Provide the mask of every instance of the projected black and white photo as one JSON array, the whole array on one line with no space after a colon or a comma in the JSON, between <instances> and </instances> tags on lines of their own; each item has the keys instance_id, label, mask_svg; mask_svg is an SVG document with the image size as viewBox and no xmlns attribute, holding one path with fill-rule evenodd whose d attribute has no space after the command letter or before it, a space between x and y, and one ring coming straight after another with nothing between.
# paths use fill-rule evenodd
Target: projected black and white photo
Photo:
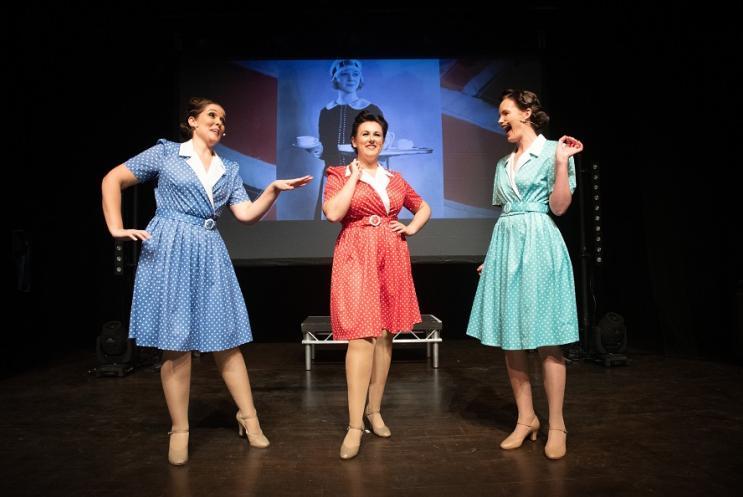
<instances>
[{"instance_id":1,"label":"projected black and white photo","mask_svg":"<svg viewBox=\"0 0 743 497\"><path fill-rule=\"evenodd\" d=\"M303 243L291 250L283 247L288 256L306 257L306 246L313 246L312 238L331 228L323 227L311 228L301 223L326 223L321 209L326 167L348 164L356 155L350 143L352 122L361 110L383 115L390 125L380 160L381 166L400 173L431 206L433 234L437 222L448 220L493 222L501 211L492 205L493 170L497 160L511 151L498 124L500 93L511 84L540 89L542 68L533 60L455 59L346 59L316 60L241 60L212 62L208 70L183 67L181 90L183 96L206 93L229 108L228 133L217 148L219 154L240 164L240 174L251 197L257 195L275 178L311 175L316 179L302 190L281 197L265 219L280 223L293 222L280 228L284 234L302 232ZM417 240L410 245L414 253L424 255L448 253L446 237L434 247ZM455 252L485 250L468 248L468 237L460 238ZM316 256L327 250L318 248L330 242L318 242ZM403 210L399 217L409 219L413 214ZM231 248L231 253L241 253L243 246ZM225 239L230 240L229 226L225 227ZM457 225L466 231L466 222Z\"/></svg>"}]
</instances>

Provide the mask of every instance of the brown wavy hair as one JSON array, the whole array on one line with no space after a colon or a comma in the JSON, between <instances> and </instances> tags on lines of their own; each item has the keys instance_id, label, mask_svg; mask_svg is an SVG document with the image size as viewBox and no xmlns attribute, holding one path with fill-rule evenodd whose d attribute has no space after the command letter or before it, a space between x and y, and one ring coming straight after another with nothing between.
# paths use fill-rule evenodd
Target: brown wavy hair
<instances>
[{"instance_id":1,"label":"brown wavy hair","mask_svg":"<svg viewBox=\"0 0 743 497\"><path fill-rule=\"evenodd\" d=\"M548 114L544 111L537 95L533 92L528 90L512 89L506 89L501 96L501 101L508 99L512 100L521 111L531 110L532 113L530 118L529 123L536 132L539 132L546 128L550 119Z\"/></svg>"},{"instance_id":2,"label":"brown wavy hair","mask_svg":"<svg viewBox=\"0 0 743 497\"><path fill-rule=\"evenodd\" d=\"M204 111L207 106L213 104L222 106L217 102L208 98L196 97L190 97L188 104L188 111L184 122L180 123L179 127L182 136L186 139L191 139L193 136L193 129L188 122L188 118L193 117L195 118Z\"/></svg>"}]
</instances>

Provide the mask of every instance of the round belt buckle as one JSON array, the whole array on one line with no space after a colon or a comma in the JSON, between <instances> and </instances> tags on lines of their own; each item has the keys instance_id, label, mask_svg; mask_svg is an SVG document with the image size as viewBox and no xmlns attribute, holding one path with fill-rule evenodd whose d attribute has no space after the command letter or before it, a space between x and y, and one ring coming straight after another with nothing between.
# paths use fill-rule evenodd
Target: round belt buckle
<instances>
[{"instance_id":1,"label":"round belt buckle","mask_svg":"<svg viewBox=\"0 0 743 497\"><path fill-rule=\"evenodd\" d=\"M381 224L381 220L380 216L376 215L373 215L369 217L369 224L375 227L379 226L380 222Z\"/></svg>"},{"instance_id":2,"label":"round belt buckle","mask_svg":"<svg viewBox=\"0 0 743 497\"><path fill-rule=\"evenodd\" d=\"M512 205L509 203L507 203L503 208L503 212L506 214L510 213L512 209Z\"/></svg>"},{"instance_id":3,"label":"round belt buckle","mask_svg":"<svg viewBox=\"0 0 743 497\"><path fill-rule=\"evenodd\" d=\"M209 219L205 219L204 224L203 223L204 228L208 230L212 230L215 228L216 224L215 220L211 218L207 218Z\"/></svg>"}]
</instances>

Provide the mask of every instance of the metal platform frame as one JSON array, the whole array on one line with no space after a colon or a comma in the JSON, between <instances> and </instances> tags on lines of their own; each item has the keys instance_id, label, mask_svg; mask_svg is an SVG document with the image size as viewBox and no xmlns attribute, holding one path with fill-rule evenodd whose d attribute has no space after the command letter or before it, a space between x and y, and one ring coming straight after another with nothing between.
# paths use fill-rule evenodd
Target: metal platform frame
<instances>
[{"instance_id":1,"label":"metal platform frame","mask_svg":"<svg viewBox=\"0 0 743 497\"><path fill-rule=\"evenodd\" d=\"M442 341L441 335L443 326L442 321L432 314L423 314L421 323L416 324L411 331L394 333L393 343L412 343L425 344L427 349L426 357L432 359L432 368L439 368L439 345ZM302 343L305 349L305 367L307 371L311 370L312 362L315 357L315 348L318 346L347 344L349 340L333 340L329 316L309 316L301 323Z\"/></svg>"}]
</instances>

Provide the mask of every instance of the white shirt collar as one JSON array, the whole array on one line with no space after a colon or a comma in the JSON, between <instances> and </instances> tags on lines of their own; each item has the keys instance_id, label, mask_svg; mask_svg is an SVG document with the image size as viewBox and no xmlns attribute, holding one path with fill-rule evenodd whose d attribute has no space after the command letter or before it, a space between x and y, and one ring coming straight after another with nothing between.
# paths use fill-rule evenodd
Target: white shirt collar
<instances>
[{"instance_id":1,"label":"white shirt collar","mask_svg":"<svg viewBox=\"0 0 743 497\"><path fill-rule=\"evenodd\" d=\"M537 157L540 155L547 140L541 133L537 137L521 155L514 167L513 161L516 153L513 151L508 160L509 171L513 167L516 171L532 157L529 156Z\"/></svg>"},{"instance_id":2,"label":"white shirt collar","mask_svg":"<svg viewBox=\"0 0 743 497\"><path fill-rule=\"evenodd\" d=\"M509 182L512 188L519 198L521 198L521 194L515 181L516 174L524 164L526 164L532 157L538 157L542 151L546 142L546 139L543 134L539 134L536 138L519 157L518 161L514 165L515 152L512 152L506 164L506 170L508 174Z\"/></svg>"},{"instance_id":3,"label":"white shirt collar","mask_svg":"<svg viewBox=\"0 0 743 497\"><path fill-rule=\"evenodd\" d=\"M543 134L539 134L537 137L527 149L526 152L535 157L538 157L541 153L544 146L547 141Z\"/></svg>"},{"instance_id":4,"label":"white shirt collar","mask_svg":"<svg viewBox=\"0 0 743 497\"><path fill-rule=\"evenodd\" d=\"M381 166L378 166L378 170L382 171L382 172L390 178L394 175L389 171ZM347 165L345 168L345 175L346 177L350 176L351 173L350 166ZM370 177L372 176L367 174L369 173L366 174Z\"/></svg>"},{"instance_id":5,"label":"white shirt collar","mask_svg":"<svg viewBox=\"0 0 743 497\"><path fill-rule=\"evenodd\" d=\"M212 206L214 208L213 192L213 188L221 177L226 171L223 161L215 151L208 172L204 167L198 155L194 153L193 140L189 140L180 144L179 151L179 156L183 157L187 157L186 161L195 173L203 187Z\"/></svg>"},{"instance_id":6,"label":"white shirt collar","mask_svg":"<svg viewBox=\"0 0 743 497\"><path fill-rule=\"evenodd\" d=\"M360 181L367 183L374 189L380 198L384 206L387 213L389 214L390 210L390 199L387 191L387 187L393 174L381 166L377 166L377 173L373 176L364 170L360 177ZM350 166L346 166L345 176L347 177L351 175Z\"/></svg>"},{"instance_id":7,"label":"white shirt collar","mask_svg":"<svg viewBox=\"0 0 743 497\"><path fill-rule=\"evenodd\" d=\"M179 151L179 156L184 157L189 157L193 156L193 141L192 139L187 141L180 144Z\"/></svg>"},{"instance_id":8,"label":"white shirt collar","mask_svg":"<svg viewBox=\"0 0 743 497\"><path fill-rule=\"evenodd\" d=\"M347 103L340 103L336 100L329 102L326 106L326 110L331 110L337 106L342 105L347 105L355 110L361 110L365 108L371 104L371 102L363 98L358 98L357 100Z\"/></svg>"}]
</instances>

